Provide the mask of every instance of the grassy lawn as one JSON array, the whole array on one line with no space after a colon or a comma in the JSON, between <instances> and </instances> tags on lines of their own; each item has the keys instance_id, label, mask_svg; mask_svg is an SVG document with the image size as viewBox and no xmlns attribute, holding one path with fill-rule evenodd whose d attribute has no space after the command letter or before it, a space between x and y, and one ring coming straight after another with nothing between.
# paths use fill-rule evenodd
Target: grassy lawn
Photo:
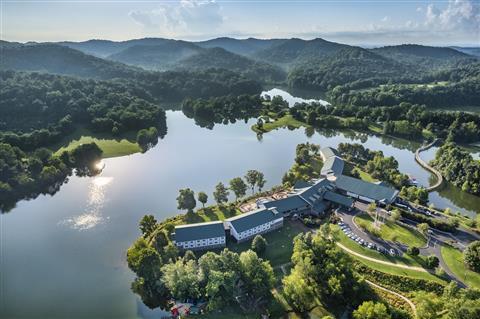
<instances>
[{"instance_id":1,"label":"grassy lawn","mask_svg":"<svg viewBox=\"0 0 480 319\"><path fill-rule=\"evenodd\" d=\"M94 142L103 150L103 158L122 156L131 154L143 151L142 150L133 137L132 133L119 138L114 138L110 135L104 134L96 134L86 129L78 129L72 134L67 137L53 148L55 154L59 154L64 151L69 151L82 144Z\"/></svg>"},{"instance_id":2,"label":"grassy lawn","mask_svg":"<svg viewBox=\"0 0 480 319\"><path fill-rule=\"evenodd\" d=\"M385 223L380 226L379 233L380 237L385 240L393 242L398 242L410 246L422 247L426 244L426 240L423 235L419 232L410 228L402 226L391 221L387 220ZM373 228L373 220L371 216L367 214L360 214L355 217L355 221L359 226L363 225L366 229Z\"/></svg>"},{"instance_id":3,"label":"grassy lawn","mask_svg":"<svg viewBox=\"0 0 480 319\"><path fill-rule=\"evenodd\" d=\"M295 119L289 114L288 114L284 116L273 121L273 122L266 123L265 122L261 130L255 123L252 127L252 130L256 132L257 133L264 133L283 127L288 127L299 128L304 126L308 126L306 124Z\"/></svg>"},{"instance_id":4,"label":"grassy lawn","mask_svg":"<svg viewBox=\"0 0 480 319\"><path fill-rule=\"evenodd\" d=\"M338 241L343 245L351 250L368 257L371 257L380 260L396 264L400 264L417 267L423 267L423 260L421 256L413 257L407 255L401 256L392 256L380 253L380 252L365 247L352 240L345 235L338 227L339 226L333 225L334 229L338 229Z\"/></svg>"},{"instance_id":5,"label":"grassy lawn","mask_svg":"<svg viewBox=\"0 0 480 319\"><path fill-rule=\"evenodd\" d=\"M290 262L293 249L293 238L303 231L295 224L286 221L283 227L277 230L262 235L267 241L267 248L264 254L259 256L270 261L272 268ZM227 246L231 251L240 252L250 249L251 245L251 240L239 243L230 242Z\"/></svg>"},{"instance_id":6,"label":"grassy lawn","mask_svg":"<svg viewBox=\"0 0 480 319\"><path fill-rule=\"evenodd\" d=\"M469 270L466 268L463 262L463 256L462 252L450 246L442 246L441 251L443 257L445 262L452 272L469 286L469 287L480 288L480 274Z\"/></svg>"}]
</instances>

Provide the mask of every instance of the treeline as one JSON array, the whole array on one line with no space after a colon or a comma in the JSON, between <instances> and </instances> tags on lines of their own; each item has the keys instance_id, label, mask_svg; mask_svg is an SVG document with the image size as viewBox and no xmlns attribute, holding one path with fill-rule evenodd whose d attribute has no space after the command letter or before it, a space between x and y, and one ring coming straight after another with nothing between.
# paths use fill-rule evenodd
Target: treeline
<instances>
[{"instance_id":1,"label":"treeline","mask_svg":"<svg viewBox=\"0 0 480 319\"><path fill-rule=\"evenodd\" d=\"M194 99L188 98L183 101L182 106L182 110L185 115L190 118L194 118L199 125L211 128L213 127L215 123L233 123L237 120L247 120L250 118L258 116L263 109L262 98L258 95L248 95L245 94L237 96L231 95L220 97L214 97L207 99Z\"/></svg>"},{"instance_id":2,"label":"treeline","mask_svg":"<svg viewBox=\"0 0 480 319\"><path fill-rule=\"evenodd\" d=\"M452 112L432 111L421 105L403 102L397 105L376 107L350 105L342 106L324 106L318 103L296 103L289 111L294 118L315 127L324 128L347 128L360 130L369 128L372 123L382 124L382 134L412 138L424 138L431 139L438 137L462 143L477 141L480 134L480 115L464 112Z\"/></svg>"},{"instance_id":3,"label":"treeline","mask_svg":"<svg viewBox=\"0 0 480 319\"><path fill-rule=\"evenodd\" d=\"M34 198L42 193L55 193L75 168L77 175L89 175L97 173L99 169L94 165L101 159L102 151L95 143L81 145L69 152L65 152L58 156L53 155L51 151L45 148L39 148L30 154L23 152L20 148L4 143L0 143L0 211L5 212L14 207L17 200L28 198Z\"/></svg>"},{"instance_id":4,"label":"treeline","mask_svg":"<svg viewBox=\"0 0 480 319\"><path fill-rule=\"evenodd\" d=\"M0 116L3 120L0 124L0 140L25 150L32 150L58 141L73 131L76 126L85 126L96 132L105 132L116 135L129 131L152 127L157 127L161 135L165 134L166 130L165 112L161 107L138 96L149 96L145 91L137 95L127 87L119 84L89 80L82 80L73 78L37 73L21 73L5 71L0 73L0 84L2 88L0 95Z\"/></svg>"},{"instance_id":5,"label":"treeline","mask_svg":"<svg viewBox=\"0 0 480 319\"><path fill-rule=\"evenodd\" d=\"M452 143L447 143L438 149L435 158L431 163L435 168L439 170L442 175L445 179L466 192L471 193L476 195L480 195L480 161L474 159L467 151L463 150L458 146Z\"/></svg>"},{"instance_id":6,"label":"treeline","mask_svg":"<svg viewBox=\"0 0 480 319\"><path fill-rule=\"evenodd\" d=\"M463 79L458 82L450 82L446 84L442 84L434 83L430 85L424 84L392 84L380 85L372 88L361 90L351 90L349 86L339 86L334 88L329 94L331 101L339 104L346 105L368 106L372 107L379 106L391 106L406 102L414 104L422 104L434 108L443 107L480 105L480 97L478 93L480 90L480 77L476 76L471 78Z\"/></svg>"}]
</instances>

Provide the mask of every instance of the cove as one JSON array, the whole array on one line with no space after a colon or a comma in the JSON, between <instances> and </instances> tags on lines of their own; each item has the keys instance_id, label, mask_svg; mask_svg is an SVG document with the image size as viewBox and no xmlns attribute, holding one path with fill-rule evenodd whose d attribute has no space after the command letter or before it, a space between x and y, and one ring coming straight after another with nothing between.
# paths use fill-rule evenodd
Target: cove
<instances>
[{"instance_id":1,"label":"cove","mask_svg":"<svg viewBox=\"0 0 480 319\"><path fill-rule=\"evenodd\" d=\"M0 215L2 294L0 309L0 317L26 317L47 318L51 317L84 318L160 318L162 311L148 309L129 288L134 274L126 267L125 256L127 248L140 234L137 223L144 214L153 213L158 220L177 214L176 199L179 188L191 187L195 192L206 191L210 198L215 185L220 181L227 183L232 177L243 176L248 169L257 169L264 172L267 182L265 189L280 183L283 175L292 164L296 145L307 141L325 146L336 147L340 142L363 143L367 148L383 151L386 156L394 156L398 161L402 172L412 174L423 185L429 183L430 174L414 162L414 150L419 146L416 142L348 132L326 131L306 134L305 129L290 130L280 129L267 133L260 140L250 128L255 120L225 125L217 125L211 130L197 126L180 112L167 111L168 134L152 149L145 153L106 159L104 171L97 177L73 177L53 196L40 196L34 200L20 202L9 213ZM440 193L430 194L432 202L440 207L450 206L453 211L459 210L472 215L480 211L480 198L473 196L471 205L464 205L458 194Z\"/></svg>"}]
</instances>

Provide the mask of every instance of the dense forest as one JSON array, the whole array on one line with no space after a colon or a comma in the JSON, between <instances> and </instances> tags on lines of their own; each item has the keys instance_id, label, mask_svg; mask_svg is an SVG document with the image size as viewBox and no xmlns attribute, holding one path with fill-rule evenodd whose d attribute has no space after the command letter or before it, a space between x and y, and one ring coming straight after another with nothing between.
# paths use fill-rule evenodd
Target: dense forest
<instances>
[{"instance_id":1,"label":"dense forest","mask_svg":"<svg viewBox=\"0 0 480 319\"><path fill-rule=\"evenodd\" d=\"M440 148L437 152L435 158L432 162L433 166L439 170L446 180L452 183L466 192L478 195L480 195L480 161L474 160L469 153L452 143L447 143Z\"/></svg>"}]
</instances>

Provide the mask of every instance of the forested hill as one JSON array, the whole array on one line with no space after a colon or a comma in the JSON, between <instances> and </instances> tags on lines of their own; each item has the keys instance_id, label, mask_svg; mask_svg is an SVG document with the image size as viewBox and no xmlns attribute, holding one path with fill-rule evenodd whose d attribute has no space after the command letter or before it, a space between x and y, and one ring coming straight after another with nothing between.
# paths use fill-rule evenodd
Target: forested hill
<instances>
[{"instance_id":1,"label":"forested hill","mask_svg":"<svg viewBox=\"0 0 480 319\"><path fill-rule=\"evenodd\" d=\"M222 38L217 38L200 42L196 42L197 45L204 48L212 48L216 47L221 48L234 53L247 56L251 56L260 51L264 50L277 44L282 43L289 40L283 39L258 39L254 38L242 39L238 39L226 37L220 37Z\"/></svg>"},{"instance_id":2,"label":"forested hill","mask_svg":"<svg viewBox=\"0 0 480 319\"><path fill-rule=\"evenodd\" d=\"M233 53L221 48L216 47L209 49L204 49L197 54L191 56L178 62L174 68L199 70L211 68L221 68L233 71L238 72L248 78L255 79L259 79L266 82L279 82L285 80L286 74L282 69L262 61L256 61L240 55Z\"/></svg>"},{"instance_id":3,"label":"forested hill","mask_svg":"<svg viewBox=\"0 0 480 319\"><path fill-rule=\"evenodd\" d=\"M417 67L430 68L434 67L435 68L451 65L461 60L467 59L471 59L474 57L450 48L444 47L435 47L407 44L408 45L389 46L373 49L371 51L383 56L397 61L406 64Z\"/></svg>"},{"instance_id":4,"label":"forested hill","mask_svg":"<svg viewBox=\"0 0 480 319\"><path fill-rule=\"evenodd\" d=\"M141 67L145 69L162 70L172 69L173 65L180 60L190 57L203 50L203 49L192 43L184 41L166 40L160 44L152 45L137 45L129 47L117 53L107 56L108 59L124 63Z\"/></svg>"},{"instance_id":5,"label":"forested hill","mask_svg":"<svg viewBox=\"0 0 480 319\"><path fill-rule=\"evenodd\" d=\"M259 59L267 61L281 65L287 68L290 66L311 61L313 59L325 58L338 52L339 50L350 47L350 46L333 42L330 42L319 38L311 40L304 40L296 38L286 40L260 51L256 52L253 56Z\"/></svg>"},{"instance_id":6,"label":"forested hill","mask_svg":"<svg viewBox=\"0 0 480 319\"><path fill-rule=\"evenodd\" d=\"M34 71L65 75L102 79L123 78L132 77L138 70L137 68L85 54L79 51L63 46L52 44L43 44L13 45L5 42L1 44L2 56L0 66L0 70Z\"/></svg>"},{"instance_id":7,"label":"forested hill","mask_svg":"<svg viewBox=\"0 0 480 319\"><path fill-rule=\"evenodd\" d=\"M374 53L365 49L354 47L347 47L323 59L313 59L298 65L289 73L288 82L290 86L296 87L327 90L339 85L363 79L376 78L397 78L413 72L411 68L393 60Z\"/></svg>"}]
</instances>

